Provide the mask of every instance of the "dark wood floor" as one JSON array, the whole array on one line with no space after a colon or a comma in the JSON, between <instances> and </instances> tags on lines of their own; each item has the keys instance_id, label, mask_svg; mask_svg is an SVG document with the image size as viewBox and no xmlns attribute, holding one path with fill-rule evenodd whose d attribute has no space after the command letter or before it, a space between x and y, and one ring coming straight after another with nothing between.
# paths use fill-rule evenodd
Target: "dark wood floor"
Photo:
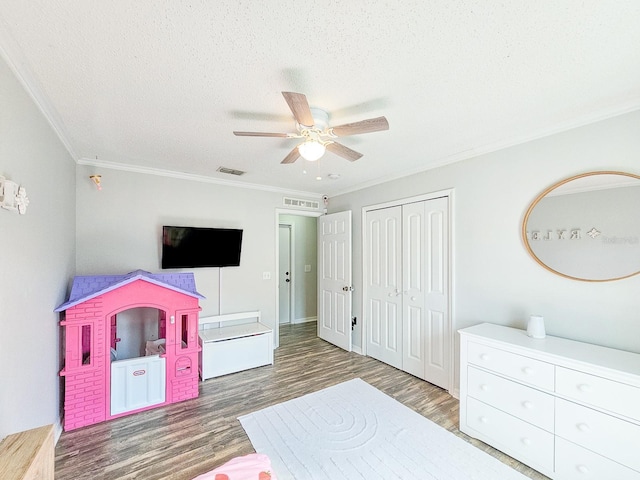
<instances>
[{"instance_id":1,"label":"dark wood floor","mask_svg":"<svg viewBox=\"0 0 640 480\"><path fill-rule=\"evenodd\" d=\"M458 401L443 390L371 358L343 351L315 337L316 323L292 326L281 326L281 346L275 351L275 365L255 369L201 382L199 398L64 433L56 446L56 476L57 480L112 479L189 479L210 470L236 456L250 453L254 450L237 417L338 383L358 377L457 435L479 447L533 479L541 480L545 477L501 453L458 432Z\"/></svg>"}]
</instances>

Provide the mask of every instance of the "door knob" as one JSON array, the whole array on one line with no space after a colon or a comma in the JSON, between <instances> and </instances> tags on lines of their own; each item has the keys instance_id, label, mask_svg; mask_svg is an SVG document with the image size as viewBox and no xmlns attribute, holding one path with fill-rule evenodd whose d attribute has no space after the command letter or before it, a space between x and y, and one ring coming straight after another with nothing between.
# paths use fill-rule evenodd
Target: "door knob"
<instances>
[{"instance_id":1,"label":"door knob","mask_svg":"<svg viewBox=\"0 0 640 480\"><path fill-rule=\"evenodd\" d=\"M288 283L290 282L290 279L288 278L284 281Z\"/></svg>"},{"instance_id":2,"label":"door knob","mask_svg":"<svg viewBox=\"0 0 640 480\"><path fill-rule=\"evenodd\" d=\"M353 291L353 287L349 286L345 286L341 289L346 292Z\"/></svg>"}]
</instances>

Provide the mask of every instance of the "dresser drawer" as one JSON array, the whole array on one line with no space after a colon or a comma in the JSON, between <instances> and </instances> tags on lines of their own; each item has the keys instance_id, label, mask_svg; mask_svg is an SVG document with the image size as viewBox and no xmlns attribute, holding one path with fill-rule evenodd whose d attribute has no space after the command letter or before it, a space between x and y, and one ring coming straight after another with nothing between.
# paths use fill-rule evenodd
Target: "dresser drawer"
<instances>
[{"instance_id":1,"label":"dresser drawer","mask_svg":"<svg viewBox=\"0 0 640 480\"><path fill-rule=\"evenodd\" d=\"M640 426L631 423L571 402L556 398L556 435L564 438L615 461L640 471L640 457L638 443L640 436Z\"/></svg>"},{"instance_id":2,"label":"dresser drawer","mask_svg":"<svg viewBox=\"0 0 640 480\"><path fill-rule=\"evenodd\" d=\"M551 391L554 389L554 365L473 342L468 342L468 362L528 384Z\"/></svg>"},{"instance_id":3,"label":"dresser drawer","mask_svg":"<svg viewBox=\"0 0 640 480\"><path fill-rule=\"evenodd\" d=\"M467 426L491 440L491 444L499 449L536 469L544 471L552 471L554 455L554 435L472 398L467 397Z\"/></svg>"},{"instance_id":4,"label":"dresser drawer","mask_svg":"<svg viewBox=\"0 0 640 480\"><path fill-rule=\"evenodd\" d=\"M581 372L561 367L556 369L556 393L574 399L583 403L604 409L620 415L640 421L640 388Z\"/></svg>"},{"instance_id":5,"label":"dresser drawer","mask_svg":"<svg viewBox=\"0 0 640 480\"><path fill-rule=\"evenodd\" d=\"M468 395L494 407L537 426L549 432L553 432L554 426L554 400L553 396L473 367L469 365L467 379L467 389Z\"/></svg>"},{"instance_id":6,"label":"dresser drawer","mask_svg":"<svg viewBox=\"0 0 640 480\"><path fill-rule=\"evenodd\" d=\"M555 473L557 477L563 480L601 480L605 479L620 480L640 480L640 472L635 471L620 464L561 438L556 438Z\"/></svg>"}]
</instances>

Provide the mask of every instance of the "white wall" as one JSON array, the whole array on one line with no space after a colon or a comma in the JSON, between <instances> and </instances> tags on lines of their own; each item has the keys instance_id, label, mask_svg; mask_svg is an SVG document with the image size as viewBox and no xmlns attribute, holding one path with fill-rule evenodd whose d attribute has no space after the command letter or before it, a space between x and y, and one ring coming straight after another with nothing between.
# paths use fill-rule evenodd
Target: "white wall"
<instances>
[{"instance_id":1,"label":"white wall","mask_svg":"<svg viewBox=\"0 0 640 480\"><path fill-rule=\"evenodd\" d=\"M0 58L0 175L25 186L30 202L26 215L21 215L0 209L0 321L0 438L15 432L51 423L58 424L61 406L59 392L61 363L59 317L52 310L66 299L68 282L74 273L75 229L75 164L45 119L4 61Z\"/></svg>"},{"instance_id":2,"label":"white wall","mask_svg":"<svg viewBox=\"0 0 640 480\"><path fill-rule=\"evenodd\" d=\"M293 317L294 323L317 318L317 218L313 217L293 215L279 215L280 224L292 225L294 232L293 246L295 255L294 264L292 270L295 291L293 295L295 299ZM311 268L308 273L303 269L308 264Z\"/></svg>"},{"instance_id":3,"label":"white wall","mask_svg":"<svg viewBox=\"0 0 640 480\"><path fill-rule=\"evenodd\" d=\"M160 271L162 225L175 225L210 227L239 228L244 230L240 267L184 269L166 271L194 271L197 290L207 298L200 302L203 316L254 310L261 310L263 322L275 328L275 271L275 210L283 205L283 193L245 189L202 182L115 170L102 169L98 171L95 167L77 166L77 274L122 274L137 269L142 269L155 273ZM102 175L102 190L98 191L88 178L94 172ZM271 272L271 280L263 280L263 272Z\"/></svg>"},{"instance_id":4,"label":"white wall","mask_svg":"<svg viewBox=\"0 0 640 480\"><path fill-rule=\"evenodd\" d=\"M362 249L361 208L365 206L450 188L454 189L453 218L454 225L453 314L454 330L482 322L489 322L524 328L529 314L534 313L544 315L548 334L640 352L640 276L614 282L590 283L570 280L551 273L537 264L526 252L520 234L522 219L529 205L541 191L563 178L592 170L616 170L640 174L640 111L628 114L419 174L332 198L330 202L330 212L351 209L354 213L354 315L362 319ZM354 334L354 343L362 346L362 322L359 321Z\"/></svg>"}]
</instances>

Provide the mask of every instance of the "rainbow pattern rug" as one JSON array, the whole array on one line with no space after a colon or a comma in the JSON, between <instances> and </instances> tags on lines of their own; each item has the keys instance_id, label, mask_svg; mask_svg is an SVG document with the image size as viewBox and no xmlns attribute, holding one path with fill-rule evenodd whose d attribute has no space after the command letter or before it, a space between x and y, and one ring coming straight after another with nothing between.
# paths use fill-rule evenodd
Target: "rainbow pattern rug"
<instances>
[{"instance_id":1,"label":"rainbow pattern rug","mask_svg":"<svg viewBox=\"0 0 640 480\"><path fill-rule=\"evenodd\" d=\"M270 456L274 472L280 480L334 480L338 479L387 480L397 479L414 480L526 480L525 476L461 439L383 393L360 379L355 379L243 416L239 418L256 451Z\"/></svg>"}]
</instances>

